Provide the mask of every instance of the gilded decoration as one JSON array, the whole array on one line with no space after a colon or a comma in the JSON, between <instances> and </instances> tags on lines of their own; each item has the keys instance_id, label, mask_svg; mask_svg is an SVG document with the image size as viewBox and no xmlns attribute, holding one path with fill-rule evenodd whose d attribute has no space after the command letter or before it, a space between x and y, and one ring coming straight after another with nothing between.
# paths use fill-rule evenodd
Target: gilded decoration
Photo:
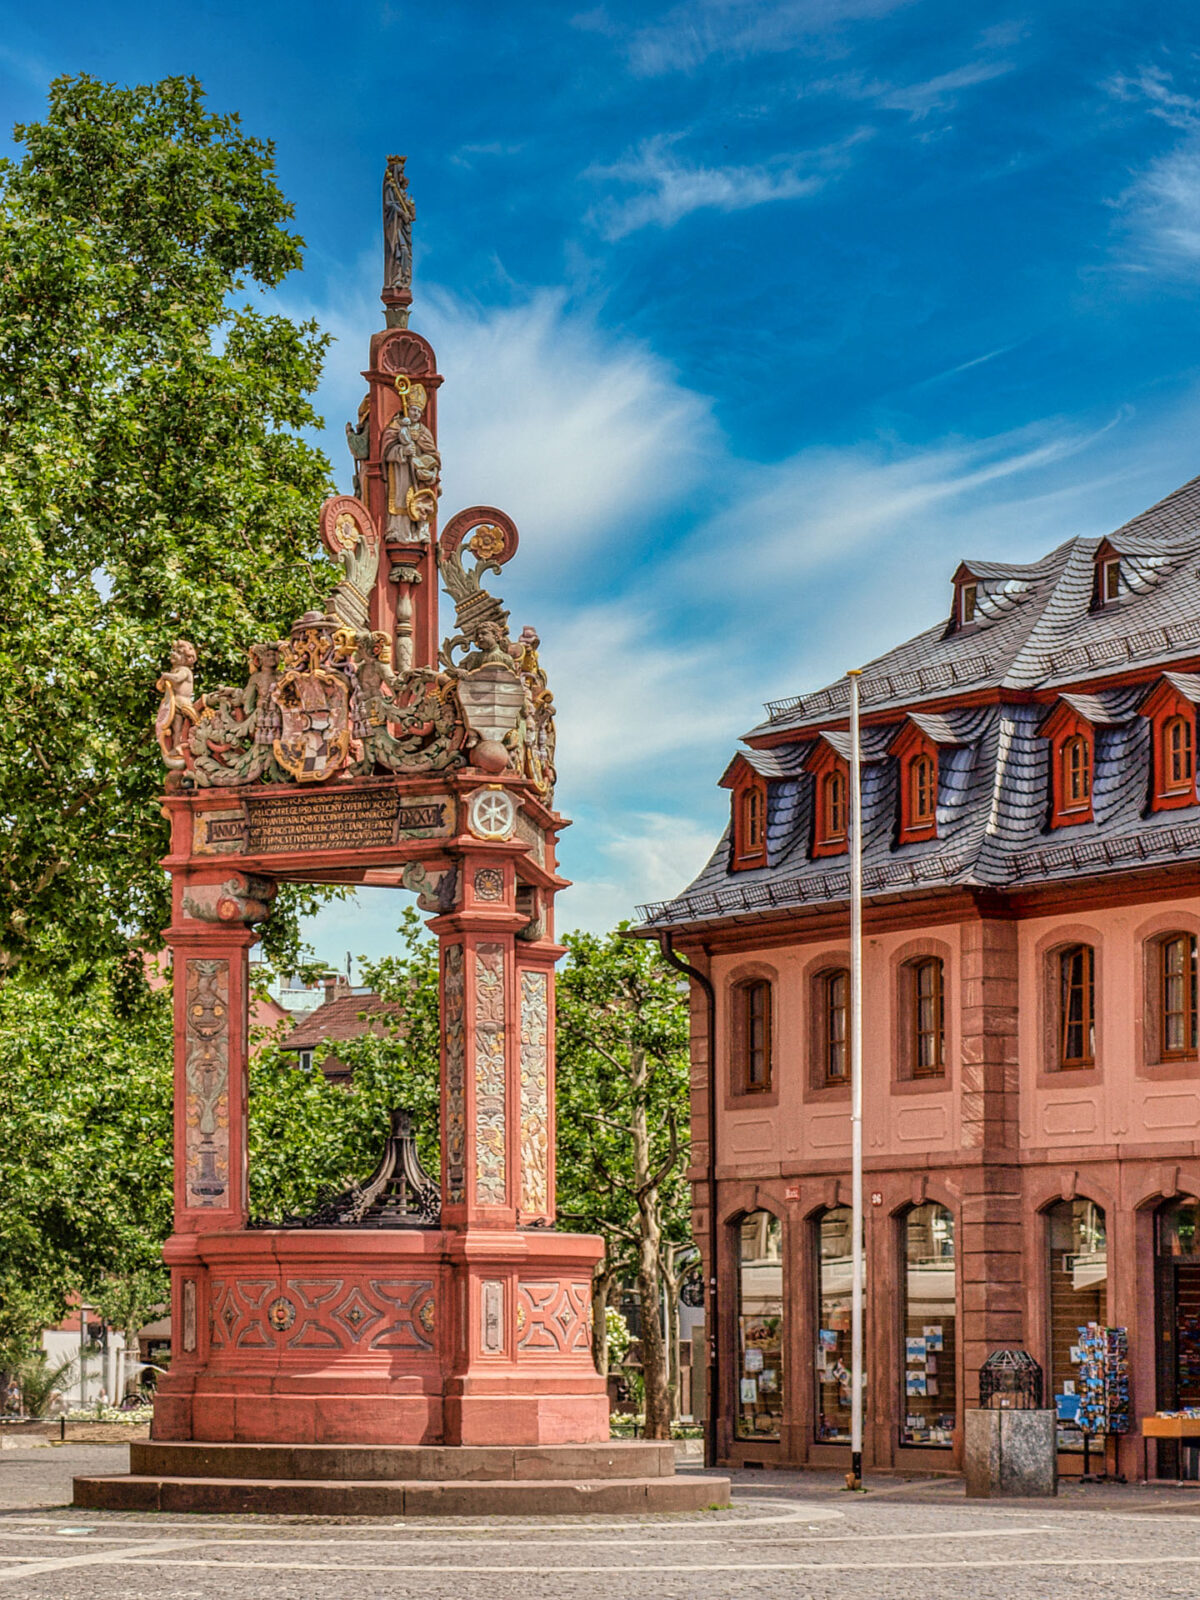
<instances>
[{"instance_id":1,"label":"gilded decoration","mask_svg":"<svg viewBox=\"0 0 1200 1600\"><path fill-rule=\"evenodd\" d=\"M549 1165L550 1161L548 1091L548 979L544 971L526 970L520 973L521 1032L520 1039L521 1119L521 1203L524 1218L549 1215Z\"/></svg>"},{"instance_id":2,"label":"gilded decoration","mask_svg":"<svg viewBox=\"0 0 1200 1600\"><path fill-rule=\"evenodd\" d=\"M442 996L446 1106L445 1110L446 1204L463 1204L466 1196L465 1007L465 966L463 945L453 944L442 948Z\"/></svg>"},{"instance_id":3,"label":"gilded decoration","mask_svg":"<svg viewBox=\"0 0 1200 1600\"><path fill-rule=\"evenodd\" d=\"M505 1112L505 998L504 945L488 942L475 947L475 1201L482 1205L503 1205L507 1203L506 1119Z\"/></svg>"},{"instance_id":4,"label":"gilded decoration","mask_svg":"<svg viewBox=\"0 0 1200 1600\"><path fill-rule=\"evenodd\" d=\"M186 962L185 981L186 1005L185 1046L186 1116L185 1144L186 1202L192 1208L222 1208L230 1206L229 1009L230 975L229 961L222 959L190 959Z\"/></svg>"}]
</instances>

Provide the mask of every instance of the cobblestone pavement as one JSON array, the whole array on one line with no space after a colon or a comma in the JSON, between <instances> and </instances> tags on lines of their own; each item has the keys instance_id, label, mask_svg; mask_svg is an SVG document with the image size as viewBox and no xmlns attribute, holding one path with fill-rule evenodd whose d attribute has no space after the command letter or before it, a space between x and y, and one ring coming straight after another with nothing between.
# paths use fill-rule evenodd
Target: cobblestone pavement
<instances>
[{"instance_id":1,"label":"cobblestone pavement","mask_svg":"<svg viewBox=\"0 0 1200 1600\"><path fill-rule=\"evenodd\" d=\"M1070 1488L1054 1503L966 1503L958 1483L874 1481L865 1497L845 1495L831 1476L748 1472L737 1476L732 1510L659 1518L491 1519L383 1523L374 1519L267 1518L83 1513L66 1508L73 1473L126 1470L126 1450L119 1446L71 1446L4 1452L0 1460L0 1594L72 1600L269 1600L402 1600L550 1600L723 1600L730 1596L839 1600L1089 1600L1200 1596L1200 1490L1105 1487Z\"/></svg>"}]
</instances>

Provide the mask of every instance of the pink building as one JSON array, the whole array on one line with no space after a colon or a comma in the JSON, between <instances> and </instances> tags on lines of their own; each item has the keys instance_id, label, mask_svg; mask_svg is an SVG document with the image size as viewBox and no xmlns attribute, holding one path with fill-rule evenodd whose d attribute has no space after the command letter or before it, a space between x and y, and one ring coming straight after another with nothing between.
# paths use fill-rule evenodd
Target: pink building
<instances>
[{"instance_id":1,"label":"pink building","mask_svg":"<svg viewBox=\"0 0 1200 1600\"><path fill-rule=\"evenodd\" d=\"M977 1403L979 1365L996 1347L1026 1347L1041 1364L1061 1414L1062 1469L1078 1470L1080 1435L1068 1422L1080 1380L1080 1329L1091 1323L1128 1329L1129 1433L1107 1440L1109 1466L1141 1477L1140 1416L1200 1403L1200 1053L1197 1032L1197 940L1200 935L1200 827L1195 758L1200 679L1200 478L1104 539L1074 539L1031 566L966 561L954 575L945 622L873 661L864 671L864 1044L867 1289L867 1466L935 1470L958 1467L964 1407ZM693 985L695 1235L717 1257L719 1456L730 1463L845 1465L849 1432L848 703L846 681L770 706L720 780L731 793L731 826L705 871L675 902L645 908L644 933L666 939L712 986ZM1159 1469L1175 1475L1176 1447L1166 1445Z\"/></svg>"}]
</instances>

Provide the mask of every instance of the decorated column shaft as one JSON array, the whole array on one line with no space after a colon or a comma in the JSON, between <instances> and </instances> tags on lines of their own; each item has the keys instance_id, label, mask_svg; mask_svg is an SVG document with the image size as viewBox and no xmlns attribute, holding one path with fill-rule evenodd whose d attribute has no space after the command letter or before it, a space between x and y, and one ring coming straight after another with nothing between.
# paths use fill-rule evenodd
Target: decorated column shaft
<instances>
[{"instance_id":1,"label":"decorated column shaft","mask_svg":"<svg viewBox=\"0 0 1200 1600\"><path fill-rule=\"evenodd\" d=\"M247 1128L249 977L248 953L257 938L250 925L266 916L276 888L272 881L236 871L218 877L214 868L211 875L176 874L173 887L175 914L167 935L172 952L175 1029L175 1232L181 1234L241 1229L247 1222ZM177 826L191 838L191 817L177 811Z\"/></svg>"}]
</instances>

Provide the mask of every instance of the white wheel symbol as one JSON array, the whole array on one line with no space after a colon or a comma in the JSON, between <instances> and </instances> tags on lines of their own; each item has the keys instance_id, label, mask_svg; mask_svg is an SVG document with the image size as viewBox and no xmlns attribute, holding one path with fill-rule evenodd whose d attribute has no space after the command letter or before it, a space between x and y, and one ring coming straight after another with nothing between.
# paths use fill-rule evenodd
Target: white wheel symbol
<instances>
[{"instance_id":1,"label":"white wheel symbol","mask_svg":"<svg viewBox=\"0 0 1200 1600\"><path fill-rule=\"evenodd\" d=\"M510 835L515 823L515 806L511 797L504 791L483 791L474 797L471 807L470 824L472 832L482 838L505 838Z\"/></svg>"}]
</instances>

